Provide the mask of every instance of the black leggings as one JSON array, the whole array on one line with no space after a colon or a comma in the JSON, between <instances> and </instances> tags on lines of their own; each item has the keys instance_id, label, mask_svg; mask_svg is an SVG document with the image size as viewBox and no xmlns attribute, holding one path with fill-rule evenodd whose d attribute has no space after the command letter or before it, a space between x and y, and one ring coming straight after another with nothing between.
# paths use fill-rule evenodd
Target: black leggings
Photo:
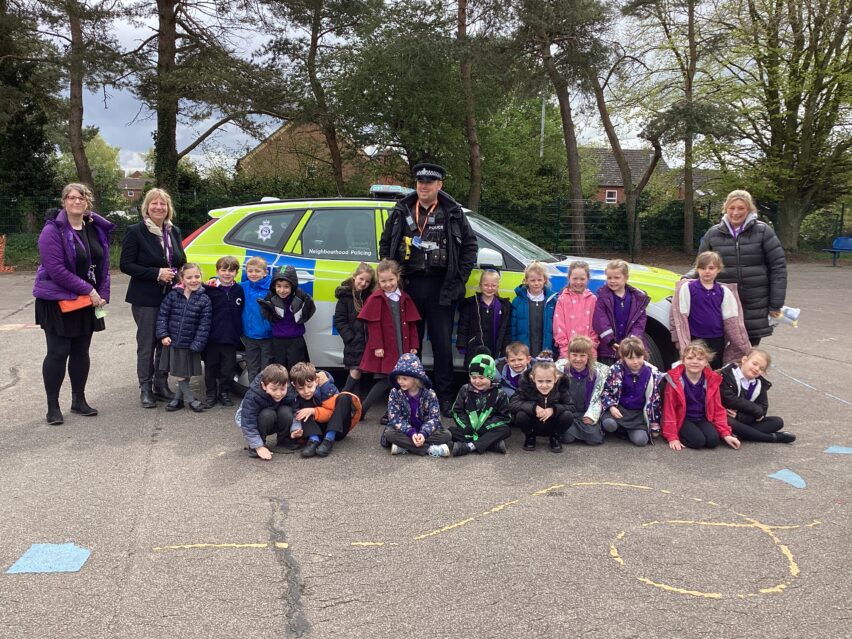
<instances>
[{"instance_id":1,"label":"black leggings","mask_svg":"<svg viewBox=\"0 0 852 639\"><path fill-rule=\"evenodd\" d=\"M784 425L783 418L775 416L767 416L761 421L755 421L749 416L738 414L738 419L728 417L728 423L731 427L735 435L741 440L768 443L772 443L776 441L774 434L783 428Z\"/></svg>"},{"instance_id":2,"label":"black leggings","mask_svg":"<svg viewBox=\"0 0 852 639\"><path fill-rule=\"evenodd\" d=\"M66 365L71 384L72 393L84 393L90 368L90 362L89 351L92 338L92 333L77 337L71 338L60 336L54 333L46 332L47 352L43 362L42 371L45 389L48 401L58 401L59 396L66 372Z\"/></svg>"},{"instance_id":3,"label":"black leggings","mask_svg":"<svg viewBox=\"0 0 852 639\"><path fill-rule=\"evenodd\" d=\"M720 436L714 425L710 422L706 420L693 420L686 419L680 429L678 434L680 442L686 447L695 449L710 448L716 448L720 443Z\"/></svg>"}]
</instances>

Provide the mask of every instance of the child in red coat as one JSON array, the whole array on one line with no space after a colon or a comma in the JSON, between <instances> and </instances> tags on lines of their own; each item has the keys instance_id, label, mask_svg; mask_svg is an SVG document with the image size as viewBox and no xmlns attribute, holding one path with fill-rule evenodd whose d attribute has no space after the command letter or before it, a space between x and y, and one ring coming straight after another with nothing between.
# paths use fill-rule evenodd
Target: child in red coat
<instances>
[{"instance_id":1,"label":"child in red coat","mask_svg":"<svg viewBox=\"0 0 852 639\"><path fill-rule=\"evenodd\" d=\"M733 435L727 419L727 414L721 402L720 389L722 378L708 366L714 355L703 341L692 342L683 349L681 363L666 374L664 378L666 383L663 405L662 434L673 450L679 451L685 447L698 449L705 448L716 448L722 439L735 450L741 446L739 439Z\"/></svg>"},{"instance_id":2,"label":"child in red coat","mask_svg":"<svg viewBox=\"0 0 852 639\"><path fill-rule=\"evenodd\" d=\"M400 269L396 261L387 259L381 261L377 266L378 289L371 294L364 303L358 317L367 326L367 343L359 368L363 371L373 373L378 380L371 389L362 404L363 415L380 398L386 396L390 388L387 375L392 372L400 356L405 353L416 353L419 346L419 336L416 324L421 318L413 300L409 295L400 289Z\"/></svg>"}]
</instances>

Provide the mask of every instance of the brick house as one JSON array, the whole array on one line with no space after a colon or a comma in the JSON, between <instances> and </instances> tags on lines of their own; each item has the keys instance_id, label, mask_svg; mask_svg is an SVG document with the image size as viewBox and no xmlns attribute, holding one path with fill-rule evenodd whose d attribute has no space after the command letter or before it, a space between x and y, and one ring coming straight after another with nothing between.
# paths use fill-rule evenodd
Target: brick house
<instances>
[{"instance_id":1,"label":"brick house","mask_svg":"<svg viewBox=\"0 0 852 639\"><path fill-rule=\"evenodd\" d=\"M147 185L152 182L152 178L145 175L140 171L137 170L120 180L118 184L119 188L126 203L133 203L139 201L144 193Z\"/></svg>"},{"instance_id":2,"label":"brick house","mask_svg":"<svg viewBox=\"0 0 852 639\"><path fill-rule=\"evenodd\" d=\"M598 172L598 189L592 199L609 204L617 205L624 202L624 187L620 171L614 155L610 148L580 148L581 155L593 158L599 167ZM624 149L623 152L630 168L634 182L638 181L644 174L648 167L653 156L653 149ZM671 170L662 157L655 168L655 174L659 175L667 173Z\"/></svg>"}]
</instances>

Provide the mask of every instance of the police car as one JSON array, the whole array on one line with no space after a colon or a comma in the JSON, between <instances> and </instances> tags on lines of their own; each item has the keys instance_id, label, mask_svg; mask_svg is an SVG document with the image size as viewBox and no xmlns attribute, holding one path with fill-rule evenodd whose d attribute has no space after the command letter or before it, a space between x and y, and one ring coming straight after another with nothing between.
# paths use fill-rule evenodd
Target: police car
<instances>
[{"instance_id":1,"label":"police car","mask_svg":"<svg viewBox=\"0 0 852 639\"><path fill-rule=\"evenodd\" d=\"M184 244L188 260L199 264L205 279L215 275L215 263L223 255L233 255L243 264L253 255L264 258L272 271L289 264L296 268L300 284L315 300L318 312L306 325L306 338L313 363L322 368L342 367L342 342L333 327L336 287L353 272L360 261L377 264L379 239L390 210L398 199L411 191L403 187L377 185L371 188L372 198L264 199L260 201L210 211L208 222L186 238ZM593 292L605 283L604 268L607 260L555 256L489 219L467 211L468 220L478 240L477 264L467 284L468 296L476 290L482 268L497 268L502 272L500 294L511 299L522 280L524 267L533 260L544 262L549 270L550 284L555 292L566 285L568 264L576 258L589 262L591 275L589 287ZM675 359L669 332L670 300L678 274L665 270L631 263L630 284L645 291L650 298L646 331L651 345L650 360L660 367ZM424 361L432 360L427 336ZM463 359L459 354L456 363L461 366ZM245 375L239 382L246 386Z\"/></svg>"}]
</instances>

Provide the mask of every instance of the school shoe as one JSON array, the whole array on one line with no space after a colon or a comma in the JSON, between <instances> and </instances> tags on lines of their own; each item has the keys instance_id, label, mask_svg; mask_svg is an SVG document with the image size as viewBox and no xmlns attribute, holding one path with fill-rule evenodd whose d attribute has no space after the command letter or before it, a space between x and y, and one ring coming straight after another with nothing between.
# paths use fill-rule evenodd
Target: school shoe
<instances>
[{"instance_id":1,"label":"school shoe","mask_svg":"<svg viewBox=\"0 0 852 639\"><path fill-rule=\"evenodd\" d=\"M505 440L501 440L491 446L488 450L498 453L503 454L507 454L507 446Z\"/></svg>"},{"instance_id":2,"label":"school shoe","mask_svg":"<svg viewBox=\"0 0 852 639\"><path fill-rule=\"evenodd\" d=\"M84 393L72 393L71 412L85 416L96 416L98 413L97 409L90 406L87 402Z\"/></svg>"},{"instance_id":3,"label":"school shoe","mask_svg":"<svg viewBox=\"0 0 852 639\"><path fill-rule=\"evenodd\" d=\"M52 401L48 400L48 411L46 415L46 420L49 425L60 425L64 423L64 417L61 411L58 401Z\"/></svg>"},{"instance_id":4,"label":"school shoe","mask_svg":"<svg viewBox=\"0 0 852 639\"><path fill-rule=\"evenodd\" d=\"M323 457L327 457L331 453L334 444L334 440L326 438L324 438L319 444L316 449L316 456Z\"/></svg>"},{"instance_id":5,"label":"school shoe","mask_svg":"<svg viewBox=\"0 0 852 639\"><path fill-rule=\"evenodd\" d=\"M153 382L153 390L155 397L161 400L172 400L176 397L168 385L168 374L157 373Z\"/></svg>"},{"instance_id":6,"label":"school shoe","mask_svg":"<svg viewBox=\"0 0 852 639\"><path fill-rule=\"evenodd\" d=\"M173 399L166 405L165 410L171 412L177 411L183 409L184 405L183 400L179 398L173 397Z\"/></svg>"},{"instance_id":7,"label":"school shoe","mask_svg":"<svg viewBox=\"0 0 852 639\"><path fill-rule=\"evenodd\" d=\"M408 453L409 452L405 449L395 444L391 444L391 455L404 455Z\"/></svg>"},{"instance_id":8,"label":"school shoe","mask_svg":"<svg viewBox=\"0 0 852 639\"><path fill-rule=\"evenodd\" d=\"M205 408L204 404L198 399L194 399L188 403L189 408L194 412L199 413L204 412Z\"/></svg>"},{"instance_id":9,"label":"school shoe","mask_svg":"<svg viewBox=\"0 0 852 639\"><path fill-rule=\"evenodd\" d=\"M773 434L775 442L780 443L791 443L796 440L796 436L790 432L782 431L778 431Z\"/></svg>"},{"instance_id":10,"label":"school shoe","mask_svg":"<svg viewBox=\"0 0 852 639\"><path fill-rule=\"evenodd\" d=\"M534 451L536 447L536 435L527 435L523 445L523 449L529 451Z\"/></svg>"},{"instance_id":11,"label":"school shoe","mask_svg":"<svg viewBox=\"0 0 852 639\"><path fill-rule=\"evenodd\" d=\"M313 440L309 440L301 452L302 458L309 458L313 457L317 454L317 450L320 442Z\"/></svg>"},{"instance_id":12,"label":"school shoe","mask_svg":"<svg viewBox=\"0 0 852 639\"><path fill-rule=\"evenodd\" d=\"M152 389L152 385L149 381L140 385L140 403L143 408L156 408L156 399Z\"/></svg>"},{"instance_id":13,"label":"school shoe","mask_svg":"<svg viewBox=\"0 0 852 639\"><path fill-rule=\"evenodd\" d=\"M389 419L387 411L381 416L380 421L380 425L385 426L389 425L388 424Z\"/></svg>"},{"instance_id":14,"label":"school shoe","mask_svg":"<svg viewBox=\"0 0 852 639\"><path fill-rule=\"evenodd\" d=\"M439 445L430 445L428 449L428 454L433 457L450 457L450 447L446 444Z\"/></svg>"},{"instance_id":15,"label":"school shoe","mask_svg":"<svg viewBox=\"0 0 852 639\"><path fill-rule=\"evenodd\" d=\"M460 442L458 441L453 443L452 456L455 457L459 457L464 456L470 453L470 450L466 442Z\"/></svg>"},{"instance_id":16,"label":"school shoe","mask_svg":"<svg viewBox=\"0 0 852 639\"><path fill-rule=\"evenodd\" d=\"M301 448L302 444L297 440L292 439L287 435L280 435L276 442L276 451L280 452L291 453Z\"/></svg>"},{"instance_id":17,"label":"school shoe","mask_svg":"<svg viewBox=\"0 0 852 639\"><path fill-rule=\"evenodd\" d=\"M207 394L204 403L204 408L212 408L216 405L217 398L215 394Z\"/></svg>"},{"instance_id":18,"label":"school shoe","mask_svg":"<svg viewBox=\"0 0 852 639\"><path fill-rule=\"evenodd\" d=\"M234 406L234 403L230 396L229 392L221 392L218 397L218 401L222 406L229 407Z\"/></svg>"},{"instance_id":19,"label":"school shoe","mask_svg":"<svg viewBox=\"0 0 852 639\"><path fill-rule=\"evenodd\" d=\"M441 416L448 418L452 417L452 410L453 402L448 400L441 400L439 403Z\"/></svg>"},{"instance_id":20,"label":"school shoe","mask_svg":"<svg viewBox=\"0 0 852 639\"><path fill-rule=\"evenodd\" d=\"M551 435L549 441L550 448L551 452L560 453L564 450L558 436Z\"/></svg>"}]
</instances>

